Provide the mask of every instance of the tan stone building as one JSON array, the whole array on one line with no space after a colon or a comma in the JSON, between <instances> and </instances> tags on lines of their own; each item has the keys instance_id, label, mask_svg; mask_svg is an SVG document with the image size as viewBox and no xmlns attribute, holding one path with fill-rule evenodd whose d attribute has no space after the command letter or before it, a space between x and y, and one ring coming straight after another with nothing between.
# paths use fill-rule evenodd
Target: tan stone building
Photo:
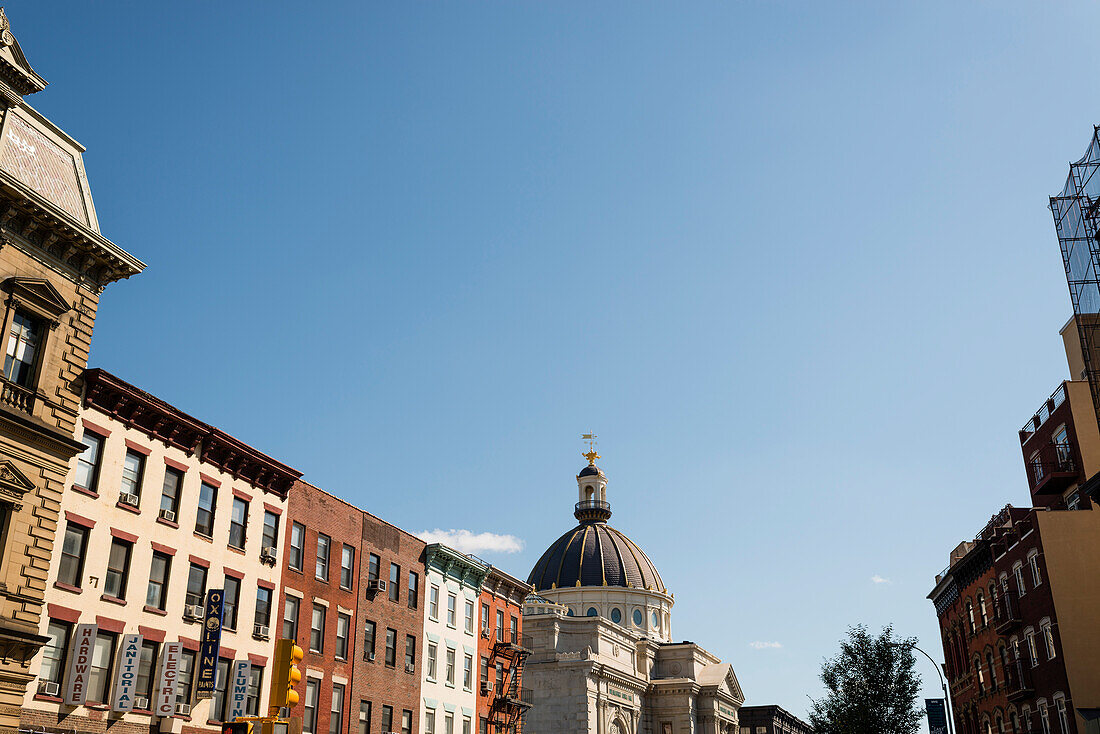
<instances>
[{"instance_id":1,"label":"tan stone building","mask_svg":"<svg viewBox=\"0 0 1100 734\"><path fill-rule=\"evenodd\" d=\"M101 235L82 161L83 147L26 103L24 97L44 89L46 82L31 68L0 9L0 310L4 339L4 363L0 383L0 731L12 731L18 724L22 699L30 676L30 662L46 640L38 632L68 460L84 449L74 438L81 390L80 378L85 367L100 293L108 283L139 273L145 265Z\"/></svg>"}]
</instances>

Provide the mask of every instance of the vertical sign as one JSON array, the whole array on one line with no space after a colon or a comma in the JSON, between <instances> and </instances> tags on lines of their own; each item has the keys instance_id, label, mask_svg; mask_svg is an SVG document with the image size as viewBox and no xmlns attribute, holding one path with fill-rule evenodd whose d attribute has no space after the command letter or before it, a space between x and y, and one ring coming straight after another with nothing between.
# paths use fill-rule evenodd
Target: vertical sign
<instances>
[{"instance_id":1,"label":"vertical sign","mask_svg":"<svg viewBox=\"0 0 1100 734\"><path fill-rule=\"evenodd\" d=\"M162 646L160 672L157 683L154 704L152 708L155 715L162 718L175 716L176 684L178 677L182 645L178 642L167 642Z\"/></svg>"},{"instance_id":2,"label":"vertical sign","mask_svg":"<svg viewBox=\"0 0 1100 734\"><path fill-rule=\"evenodd\" d=\"M926 710L930 734L947 734L948 730L947 725L947 719L945 701L942 699L925 699L926 703Z\"/></svg>"},{"instance_id":3,"label":"vertical sign","mask_svg":"<svg viewBox=\"0 0 1100 734\"><path fill-rule=\"evenodd\" d=\"M98 628L96 624L78 624L75 629L72 645L72 652L70 658L64 699L64 703L69 706L81 705L85 702L89 680L91 659Z\"/></svg>"},{"instance_id":4,"label":"vertical sign","mask_svg":"<svg viewBox=\"0 0 1100 734\"><path fill-rule=\"evenodd\" d=\"M228 688L229 713L227 718L230 720L247 715L247 699L251 668L249 660L237 660L232 663Z\"/></svg>"},{"instance_id":5,"label":"vertical sign","mask_svg":"<svg viewBox=\"0 0 1100 734\"><path fill-rule=\"evenodd\" d=\"M224 589L212 589L207 591L204 617L197 669L195 693L197 699L213 698L216 690L216 673L222 625L224 600Z\"/></svg>"},{"instance_id":6,"label":"vertical sign","mask_svg":"<svg viewBox=\"0 0 1100 734\"><path fill-rule=\"evenodd\" d=\"M112 711L130 712L134 707L134 702L143 636L139 634L128 634L123 636L119 654L119 659L113 698L112 699Z\"/></svg>"}]
</instances>

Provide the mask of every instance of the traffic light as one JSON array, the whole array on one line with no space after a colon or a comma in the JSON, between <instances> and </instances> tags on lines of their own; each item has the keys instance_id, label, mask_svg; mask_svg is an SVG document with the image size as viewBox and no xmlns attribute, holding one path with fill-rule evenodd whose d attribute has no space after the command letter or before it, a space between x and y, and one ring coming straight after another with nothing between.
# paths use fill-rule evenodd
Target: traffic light
<instances>
[{"instance_id":1,"label":"traffic light","mask_svg":"<svg viewBox=\"0 0 1100 734\"><path fill-rule=\"evenodd\" d=\"M294 707L299 701L299 694L294 688L301 680L302 675L298 667L304 656L303 650L290 639L280 639L276 641L273 668L273 673L270 686L269 709L269 716L278 716L278 709ZM248 734L235 732L232 734Z\"/></svg>"},{"instance_id":2,"label":"traffic light","mask_svg":"<svg viewBox=\"0 0 1100 734\"><path fill-rule=\"evenodd\" d=\"M240 722L235 721L227 722L222 723L221 734L250 734L251 726L249 722L244 721Z\"/></svg>"}]
</instances>

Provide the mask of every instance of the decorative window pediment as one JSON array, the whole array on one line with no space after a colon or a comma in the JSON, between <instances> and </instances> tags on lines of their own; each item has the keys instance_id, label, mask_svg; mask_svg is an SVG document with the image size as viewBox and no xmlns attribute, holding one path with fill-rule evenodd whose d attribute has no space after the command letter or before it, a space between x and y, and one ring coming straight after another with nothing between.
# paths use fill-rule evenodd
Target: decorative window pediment
<instances>
[{"instance_id":1,"label":"decorative window pediment","mask_svg":"<svg viewBox=\"0 0 1100 734\"><path fill-rule=\"evenodd\" d=\"M13 504L17 510L21 508L24 496L35 487L34 483L29 479L9 460L0 460L0 500L4 500Z\"/></svg>"},{"instance_id":2,"label":"decorative window pediment","mask_svg":"<svg viewBox=\"0 0 1100 734\"><path fill-rule=\"evenodd\" d=\"M32 278L12 277L4 281L1 287L10 294L12 299L24 305L53 322L58 322L61 316L69 311L71 307L62 295L48 280Z\"/></svg>"}]
</instances>

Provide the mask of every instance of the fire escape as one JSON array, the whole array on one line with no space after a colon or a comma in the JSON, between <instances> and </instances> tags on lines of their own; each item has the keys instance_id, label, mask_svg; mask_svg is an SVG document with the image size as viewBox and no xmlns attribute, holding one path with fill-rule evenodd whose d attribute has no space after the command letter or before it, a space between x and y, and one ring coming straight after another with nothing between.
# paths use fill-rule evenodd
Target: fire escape
<instances>
[{"instance_id":1,"label":"fire escape","mask_svg":"<svg viewBox=\"0 0 1100 734\"><path fill-rule=\"evenodd\" d=\"M495 691L490 710L489 720L491 731L512 734L521 734L523 715L531 705L530 692L522 687L522 674L526 660L530 653L528 637L509 631L503 631L502 638L494 643L489 661L501 661L507 668L506 676L499 690Z\"/></svg>"}]
</instances>

